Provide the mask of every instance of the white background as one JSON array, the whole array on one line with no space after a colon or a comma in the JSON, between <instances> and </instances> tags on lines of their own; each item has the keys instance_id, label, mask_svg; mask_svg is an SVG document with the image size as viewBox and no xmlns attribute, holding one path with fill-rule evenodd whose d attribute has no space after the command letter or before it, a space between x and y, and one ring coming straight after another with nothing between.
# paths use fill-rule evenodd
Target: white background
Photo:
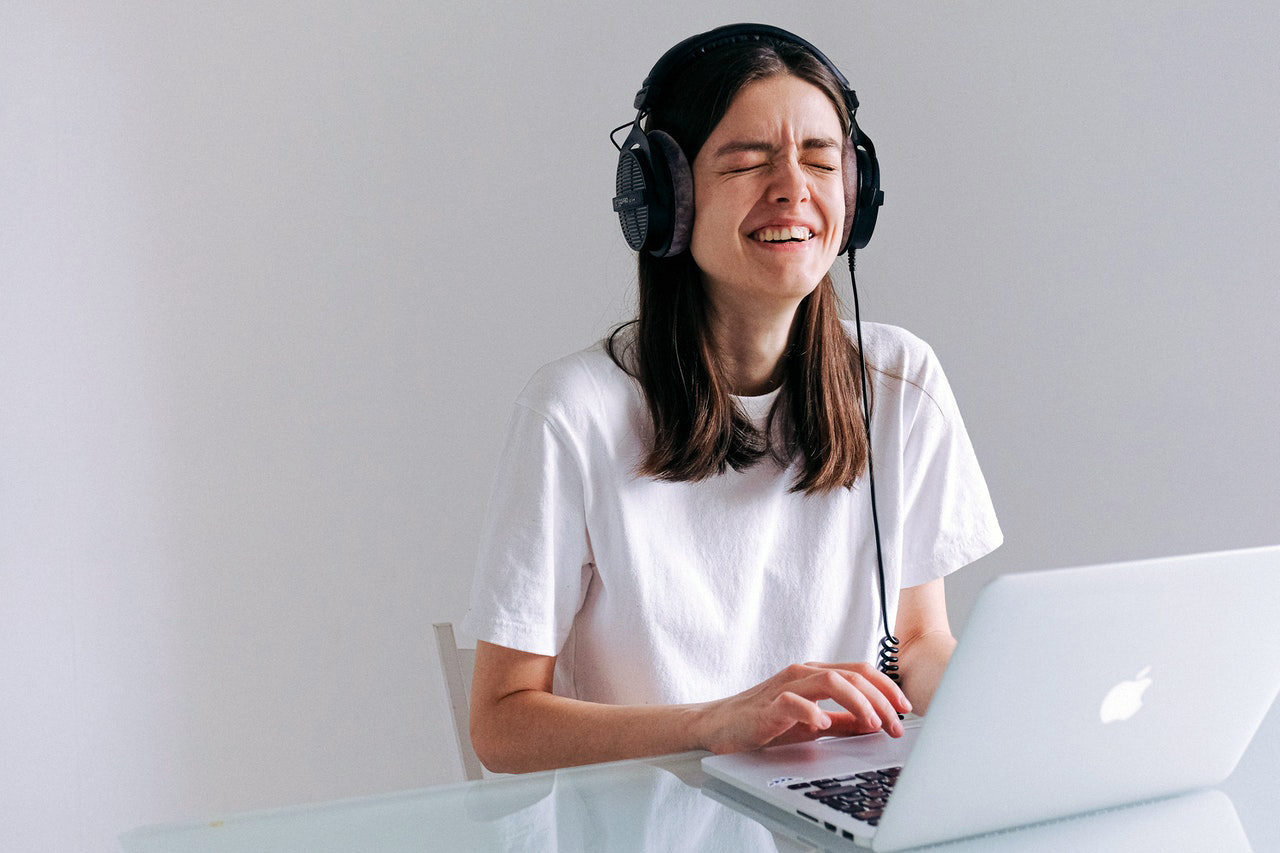
<instances>
[{"instance_id":1,"label":"white background","mask_svg":"<svg viewBox=\"0 0 1280 853\"><path fill-rule=\"evenodd\" d=\"M905 326L932 342L947 370L991 486L1008 544L950 584L957 627L982 581L999 572L1280 542L1280 454L1276 453L1280 240L1280 7L1273 2L813 3L456 3L259 0L214 4L18 1L0 5L0 804L0 849L19 851L110 851L117 833L141 824L432 784L460 778L429 624L463 616L491 467L515 393L538 364L593 341L631 313L635 269L610 210L615 155L607 131L633 118L632 95L658 55L683 37L734 20L765 20L811 39L842 67L863 99L860 122L879 147L887 198L873 244L858 257L865 316ZM1253 750L1280 750L1280 722L1273 713Z\"/></svg>"}]
</instances>

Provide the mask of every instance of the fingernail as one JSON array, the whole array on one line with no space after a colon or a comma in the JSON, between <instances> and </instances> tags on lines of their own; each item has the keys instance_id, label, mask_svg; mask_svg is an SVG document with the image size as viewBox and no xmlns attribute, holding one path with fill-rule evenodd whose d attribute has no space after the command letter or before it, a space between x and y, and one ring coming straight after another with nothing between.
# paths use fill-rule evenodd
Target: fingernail
<instances>
[{"instance_id":1,"label":"fingernail","mask_svg":"<svg viewBox=\"0 0 1280 853\"><path fill-rule=\"evenodd\" d=\"M821 729L826 729L830 727L832 723L830 716L824 713L820 715L819 721Z\"/></svg>"}]
</instances>

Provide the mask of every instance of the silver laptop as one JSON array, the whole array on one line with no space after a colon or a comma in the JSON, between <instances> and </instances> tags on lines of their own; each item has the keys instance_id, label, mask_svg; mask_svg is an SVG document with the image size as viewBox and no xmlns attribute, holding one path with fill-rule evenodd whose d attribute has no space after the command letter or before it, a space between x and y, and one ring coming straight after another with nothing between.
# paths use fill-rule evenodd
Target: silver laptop
<instances>
[{"instance_id":1,"label":"silver laptop","mask_svg":"<svg viewBox=\"0 0 1280 853\"><path fill-rule=\"evenodd\" d=\"M771 805L856 844L884 852L951 840L1162 797L1217 784L1231 773L1280 690L1280 546L1002 576L982 590L926 718L910 722L906 735L896 740L882 733L810 742L703 759L704 772L739 794Z\"/></svg>"},{"instance_id":2,"label":"silver laptop","mask_svg":"<svg viewBox=\"0 0 1280 853\"><path fill-rule=\"evenodd\" d=\"M916 849L950 853L1131 853L1135 851L1203 851L1207 853L1256 853L1229 796L1217 789L1201 789L1174 796L1085 814L1006 831L982 835ZM794 815L788 815L757 800L749 804L733 798L734 792L706 783L701 789L709 798L763 825L774 834L779 850L792 850L791 840L803 850L842 853L852 848L848 841Z\"/></svg>"}]
</instances>

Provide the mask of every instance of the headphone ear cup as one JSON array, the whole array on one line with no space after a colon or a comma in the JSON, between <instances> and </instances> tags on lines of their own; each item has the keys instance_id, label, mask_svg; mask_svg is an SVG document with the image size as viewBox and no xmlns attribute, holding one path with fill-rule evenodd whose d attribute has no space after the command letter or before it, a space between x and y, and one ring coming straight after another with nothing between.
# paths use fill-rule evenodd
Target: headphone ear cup
<instances>
[{"instance_id":1,"label":"headphone ear cup","mask_svg":"<svg viewBox=\"0 0 1280 853\"><path fill-rule=\"evenodd\" d=\"M856 219L859 194L859 182L863 179L856 147L851 136L845 140L842 153L842 171L844 187L845 205L844 222L840 247L840 255L849 250L851 237Z\"/></svg>"},{"instance_id":2,"label":"headphone ear cup","mask_svg":"<svg viewBox=\"0 0 1280 853\"><path fill-rule=\"evenodd\" d=\"M688 249L694 214L694 190L691 168L679 144L666 132L655 130L647 134L651 147L651 154L656 164L660 159L662 168L654 170L659 174L665 172L670 181L669 186L668 204L670 229L665 245L656 246L650 251L660 257L670 257L681 254Z\"/></svg>"},{"instance_id":3,"label":"headphone ear cup","mask_svg":"<svg viewBox=\"0 0 1280 853\"><path fill-rule=\"evenodd\" d=\"M613 201L613 208L619 217L619 223L625 239L632 250L639 251L651 244L653 231L662 230L664 223L654 219L655 195L654 165L651 160L648 141L644 133L634 127L620 150L616 176L616 195ZM661 210L657 210L658 218L661 219Z\"/></svg>"},{"instance_id":4,"label":"headphone ear cup","mask_svg":"<svg viewBox=\"0 0 1280 853\"><path fill-rule=\"evenodd\" d=\"M875 227L879 208L883 203L884 194L880 189L879 166L869 140L866 140L866 145L855 145L857 187L856 189L855 216L848 242L845 248L850 250L864 248L869 242Z\"/></svg>"}]
</instances>

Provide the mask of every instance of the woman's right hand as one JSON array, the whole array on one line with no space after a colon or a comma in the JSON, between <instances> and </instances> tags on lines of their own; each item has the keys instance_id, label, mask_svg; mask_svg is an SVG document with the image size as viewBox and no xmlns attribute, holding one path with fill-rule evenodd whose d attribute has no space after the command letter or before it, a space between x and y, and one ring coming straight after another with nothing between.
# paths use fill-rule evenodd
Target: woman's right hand
<instances>
[{"instance_id":1,"label":"woman's right hand","mask_svg":"<svg viewBox=\"0 0 1280 853\"><path fill-rule=\"evenodd\" d=\"M716 753L728 753L754 749L770 745L815 739L822 736L863 734L881 730L895 737L902 736L903 728L898 715L911 711L911 704L893 681L867 663L820 663L793 664L760 684L734 696L700 705L696 736L702 747ZM831 699L844 710L829 711L819 706L819 701Z\"/></svg>"}]
</instances>

